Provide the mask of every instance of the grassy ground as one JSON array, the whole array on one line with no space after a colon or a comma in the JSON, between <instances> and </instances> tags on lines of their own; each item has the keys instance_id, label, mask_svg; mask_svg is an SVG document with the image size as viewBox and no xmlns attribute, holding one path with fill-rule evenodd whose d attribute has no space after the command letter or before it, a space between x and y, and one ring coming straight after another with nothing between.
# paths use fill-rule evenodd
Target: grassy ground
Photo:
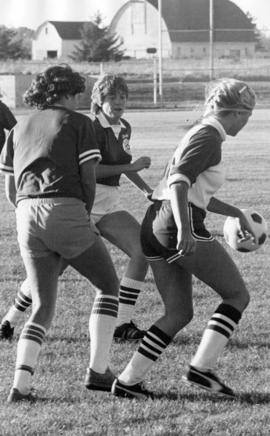
<instances>
[{"instance_id":1,"label":"grassy ground","mask_svg":"<svg viewBox=\"0 0 270 436\"><path fill-rule=\"evenodd\" d=\"M160 394L160 399L153 401L119 400L106 393L93 393L84 389L83 380L89 357L88 323L89 313L93 299L93 293L87 282L69 268L59 282L59 294L56 317L43 348L34 380L40 399L33 407L27 404L7 405L6 400L13 378L16 348L16 340L11 343L0 343L0 436L64 435L75 436L150 436L154 435L215 436L252 436L269 435L270 422L269 411L270 396L269 309L269 264L270 246L268 241L258 252L242 254L230 251L244 276L251 294L251 302L244 315L240 325L218 364L218 372L239 394L239 398L233 401L216 398L208 393L187 387L180 380L199 342L203 328L218 303L217 297L204 285L194 279L194 319L175 339L147 377L150 387ZM229 138L224 147L224 160L227 167L227 182L220 192L219 198L244 208L251 207L263 214L270 223L269 170L269 111L257 110L244 131L235 138ZM153 187L159 178L165 162L185 130L198 115L194 112L131 112L126 115L133 127L133 144L135 157L145 154L152 156L152 167L142 174ZM0 318L11 303L24 274L16 240L14 212L5 200L3 178L0 181L1 237L0 243L1 293ZM141 327L148 327L163 311L150 273L146 281L146 288L139 298L134 318ZM137 218L141 219L147 206L146 200L123 179L123 204L133 210ZM112 367L117 374L121 371L137 346L128 344L114 344L112 348ZM209 214L208 225L220 242L224 243L222 236L223 217ZM126 257L108 244L119 276L124 272ZM16 329L17 340L22 323Z\"/></svg>"}]
</instances>

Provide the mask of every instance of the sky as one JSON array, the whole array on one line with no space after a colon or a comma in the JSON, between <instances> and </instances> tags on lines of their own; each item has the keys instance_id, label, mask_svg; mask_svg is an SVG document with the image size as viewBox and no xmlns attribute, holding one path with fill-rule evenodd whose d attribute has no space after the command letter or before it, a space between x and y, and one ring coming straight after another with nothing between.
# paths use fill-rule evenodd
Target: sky
<instances>
[{"instance_id":1,"label":"sky","mask_svg":"<svg viewBox=\"0 0 270 436\"><path fill-rule=\"evenodd\" d=\"M17 27L24 26L35 30L39 25L48 20L61 21L87 21L92 18L96 11L100 11L105 21L111 19L114 14L127 0L0 0L0 25L5 25L8 27ZM270 35L270 0L230 0L239 6L245 12L249 12L253 17L259 29L268 29Z\"/></svg>"}]
</instances>

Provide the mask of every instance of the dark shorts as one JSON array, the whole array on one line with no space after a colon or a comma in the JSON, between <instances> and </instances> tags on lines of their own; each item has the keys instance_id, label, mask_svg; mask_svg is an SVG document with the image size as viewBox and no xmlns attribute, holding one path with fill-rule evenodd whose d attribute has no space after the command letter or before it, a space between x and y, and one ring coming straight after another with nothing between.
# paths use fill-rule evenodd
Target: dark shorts
<instances>
[{"instance_id":1,"label":"dark shorts","mask_svg":"<svg viewBox=\"0 0 270 436\"><path fill-rule=\"evenodd\" d=\"M148 209L142 223L141 230L141 241L143 253L149 261L165 259L170 263L182 256L181 255L176 248L177 242L177 229L169 200L162 201L155 201ZM204 226L204 220L206 215L205 211L189 203L189 218L192 235L197 241L208 242L213 240L213 237Z\"/></svg>"}]
</instances>

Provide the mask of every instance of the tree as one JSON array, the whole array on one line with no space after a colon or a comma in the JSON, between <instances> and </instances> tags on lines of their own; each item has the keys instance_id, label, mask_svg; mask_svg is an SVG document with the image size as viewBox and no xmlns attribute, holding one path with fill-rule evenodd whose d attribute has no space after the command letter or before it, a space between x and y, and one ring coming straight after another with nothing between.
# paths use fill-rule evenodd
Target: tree
<instances>
[{"instance_id":1,"label":"tree","mask_svg":"<svg viewBox=\"0 0 270 436\"><path fill-rule=\"evenodd\" d=\"M70 57L72 60L79 61L98 62L114 60L115 61L119 61L124 56L124 50L121 49L123 43L117 35L111 32L109 26L103 26L101 14L97 12L92 22L86 23L82 26L81 33L82 38L79 44L75 48L75 50Z\"/></svg>"},{"instance_id":2,"label":"tree","mask_svg":"<svg viewBox=\"0 0 270 436\"><path fill-rule=\"evenodd\" d=\"M4 26L0 26L0 58L3 60L9 59L30 58L31 54L31 48L30 41L33 31L25 28L14 29L8 28Z\"/></svg>"}]
</instances>

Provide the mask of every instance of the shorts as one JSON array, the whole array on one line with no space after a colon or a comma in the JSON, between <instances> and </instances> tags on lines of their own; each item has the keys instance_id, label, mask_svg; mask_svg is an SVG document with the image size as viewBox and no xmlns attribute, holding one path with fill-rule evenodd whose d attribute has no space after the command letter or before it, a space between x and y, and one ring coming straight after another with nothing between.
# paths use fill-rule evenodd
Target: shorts
<instances>
[{"instance_id":1,"label":"shorts","mask_svg":"<svg viewBox=\"0 0 270 436\"><path fill-rule=\"evenodd\" d=\"M21 200L18 204L16 211L17 230L18 240L22 257L46 257L53 252L66 259L76 258L94 244L99 234L96 228L90 221L84 204L81 200L74 198L53 198L42 198Z\"/></svg>"},{"instance_id":2,"label":"shorts","mask_svg":"<svg viewBox=\"0 0 270 436\"><path fill-rule=\"evenodd\" d=\"M123 210L120 205L120 191L118 186L112 186L100 184L96 184L96 191L94 203L91 212L91 218L94 224L98 223L104 215L110 214L117 211Z\"/></svg>"},{"instance_id":3,"label":"shorts","mask_svg":"<svg viewBox=\"0 0 270 436\"><path fill-rule=\"evenodd\" d=\"M170 200L164 200L162 201L156 200L148 209L141 225L141 242L143 252L148 261L152 261L164 259L169 263L170 263L182 256L176 248L177 242L177 229L172 210ZM213 241L214 237L207 230L204 225L204 220L206 215L205 211L190 203L189 204L189 218L191 231L194 239L203 242Z\"/></svg>"}]
</instances>

